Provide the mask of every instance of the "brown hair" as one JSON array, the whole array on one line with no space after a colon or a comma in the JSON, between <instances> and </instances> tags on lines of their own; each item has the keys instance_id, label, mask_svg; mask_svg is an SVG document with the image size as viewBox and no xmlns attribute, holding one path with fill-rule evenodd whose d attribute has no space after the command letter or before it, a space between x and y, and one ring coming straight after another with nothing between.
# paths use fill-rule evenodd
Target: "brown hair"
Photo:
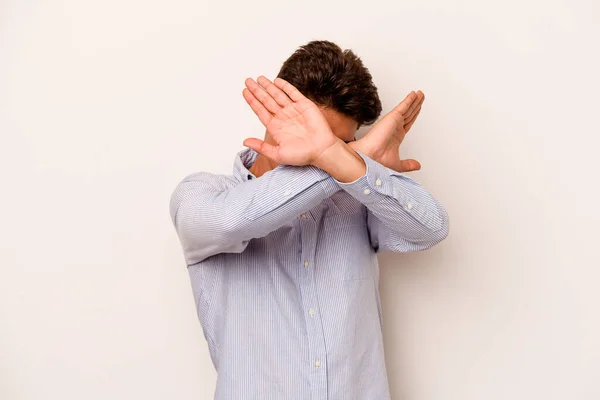
<instances>
[{"instance_id":1,"label":"brown hair","mask_svg":"<svg viewBox=\"0 0 600 400\"><path fill-rule=\"evenodd\" d=\"M327 41L312 41L297 49L283 64L278 76L294 85L299 91L318 105L327 107L354 119L360 125L370 125L381 115L382 107L376 87L373 83L371 74L357 55L350 50L342 50L337 44Z\"/></svg>"}]
</instances>

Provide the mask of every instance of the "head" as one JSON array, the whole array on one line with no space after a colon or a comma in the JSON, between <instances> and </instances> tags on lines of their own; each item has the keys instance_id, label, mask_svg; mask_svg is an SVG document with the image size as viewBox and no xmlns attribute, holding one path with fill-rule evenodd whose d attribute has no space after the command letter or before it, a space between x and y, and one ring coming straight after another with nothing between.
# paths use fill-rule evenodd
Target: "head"
<instances>
[{"instance_id":1,"label":"head","mask_svg":"<svg viewBox=\"0 0 600 400\"><path fill-rule=\"evenodd\" d=\"M298 48L284 63L278 75L296 87L300 92L319 106L335 135L346 142L353 140L359 127L363 125L370 125L379 117L382 107L376 87L373 83L371 74L359 58L350 50L343 50L337 45L328 41L312 41Z\"/></svg>"}]
</instances>

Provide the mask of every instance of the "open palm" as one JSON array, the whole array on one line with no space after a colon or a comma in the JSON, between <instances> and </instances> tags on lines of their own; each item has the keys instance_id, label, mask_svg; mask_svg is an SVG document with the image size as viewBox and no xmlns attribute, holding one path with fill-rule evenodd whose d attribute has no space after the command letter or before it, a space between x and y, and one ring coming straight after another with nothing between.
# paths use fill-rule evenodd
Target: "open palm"
<instances>
[{"instance_id":1,"label":"open palm","mask_svg":"<svg viewBox=\"0 0 600 400\"><path fill-rule=\"evenodd\" d=\"M417 160L411 159L405 159L401 160L399 154L399 148L404 139L406 134L414 123L420 112L422 104L424 100L424 94L420 91L416 92L412 92L397 106L377 122L364 137L357 141L349 144L354 149L363 152L387 167L400 172L406 172L420 169L420 164Z\"/></svg>"},{"instance_id":2,"label":"open palm","mask_svg":"<svg viewBox=\"0 0 600 400\"><path fill-rule=\"evenodd\" d=\"M274 83L262 76L256 82L250 78L246 80L246 87L243 92L244 98L266 128L274 144L255 138L246 139L243 144L249 147L280 164L294 165L298 166L311 164L327 149L337 141L321 111L314 103L299 92L294 86L280 78L275 79Z\"/></svg>"}]
</instances>

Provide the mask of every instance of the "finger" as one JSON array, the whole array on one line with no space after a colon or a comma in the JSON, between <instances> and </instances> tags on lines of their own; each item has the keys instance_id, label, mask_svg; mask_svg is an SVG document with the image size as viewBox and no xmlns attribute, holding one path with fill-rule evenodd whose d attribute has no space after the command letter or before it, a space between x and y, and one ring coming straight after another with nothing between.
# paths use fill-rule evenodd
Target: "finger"
<instances>
[{"instance_id":1,"label":"finger","mask_svg":"<svg viewBox=\"0 0 600 400\"><path fill-rule=\"evenodd\" d=\"M256 82L253 79L249 78L245 81L246 86L255 97L269 112L273 114L277 113L281 108L273 98Z\"/></svg>"},{"instance_id":2,"label":"finger","mask_svg":"<svg viewBox=\"0 0 600 400\"><path fill-rule=\"evenodd\" d=\"M266 127L271 120L272 119L272 115L254 95L246 88L244 88L242 93L246 101L254 112L258 117L262 124Z\"/></svg>"},{"instance_id":3,"label":"finger","mask_svg":"<svg viewBox=\"0 0 600 400\"><path fill-rule=\"evenodd\" d=\"M417 112L421 107L424 101L424 94L420 91L416 92L417 98L410 107L405 116L404 115L404 120L407 121L411 119Z\"/></svg>"},{"instance_id":4,"label":"finger","mask_svg":"<svg viewBox=\"0 0 600 400\"><path fill-rule=\"evenodd\" d=\"M412 116L418 109L420 106L421 108L422 100L424 99L424 95L421 91L417 91L415 94L414 100L413 101L403 115L403 117L404 121L405 121L409 120Z\"/></svg>"},{"instance_id":5,"label":"finger","mask_svg":"<svg viewBox=\"0 0 600 400\"><path fill-rule=\"evenodd\" d=\"M400 160L395 164L394 165L392 169L396 170L398 172L407 172L416 171L421 169L421 165L417 160L411 159L407 159L405 160Z\"/></svg>"},{"instance_id":6,"label":"finger","mask_svg":"<svg viewBox=\"0 0 600 400\"><path fill-rule=\"evenodd\" d=\"M418 102L421 104L413 110L412 110L406 115L404 117L403 122L404 120L404 125L406 125L416 117L416 116L420 111L422 102Z\"/></svg>"},{"instance_id":7,"label":"finger","mask_svg":"<svg viewBox=\"0 0 600 400\"><path fill-rule=\"evenodd\" d=\"M296 89L293 85L281 78L276 78L274 82L275 85L286 93L292 101L297 102L301 100L305 99L305 96Z\"/></svg>"},{"instance_id":8,"label":"finger","mask_svg":"<svg viewBox=\"0 0 600 400\"><path fill-rule=\"evenodd\" d=\"M411 114L404 117L403 122L404 120L403 125L405 126L407 125L409 121L413 121L415 117L420 111L421 107L418 107L418 108L411 112Z\"/></svg>"},{"instance_id":9,"label":"finger","mask_svg":"<svg viewBox=\"0 0 600 400\"><path fill-rule=\"evenodd\" d=\"M243 145L248 147L252 149L270 159L274 160L275 162L279 162L278 149L277 147L265 142L262 140L255 138L248 138L244 140Z\"/></svg>"},{"instance_id":10,"label":"finger","mask_svg":"<svg viewBox=\"0 0 600 400\"><path fill-rule=\"evenodd\" d=\"M415 100L416 98L416 93L413 91L411 91L402 102L397 105L394 109L394 111L399 113L404 116L407 112Z\"/></svg>"},{"instance_id":11,"label":"finger","mask_svg":"<svg viewBox=\"0 0 600 400\"><path fill-rule=\"evenodd\" d=\"M404 128L405 132L408 132L416 120L421 110L421 108L419 108L417 112L412 118L411 120L406 123L405 122Z\"/></svg>"},{"instance_id":12,"label":"finger","mask_svg":"<svg viewBox=\"0 0 600 400\"><path fill-rule=\"evenodd\" d=\"M414 117L420 110L422 106L420 105L413 110L411 110L408 114L404 116L404 121L405 125L408 121L411 121Z\"/></svg>"},{"instance_id":13,"label":"finger","mask_svg":"<svg viewBox=\"0 0 600 400\"><path fill-rule=\"evenodd\" d=\"M277 103L282 107L284 107L292 102L290 98L280 89L271 82L270 80L263 76L258 77L258 82Z\"/></svg>"}]
</instances>

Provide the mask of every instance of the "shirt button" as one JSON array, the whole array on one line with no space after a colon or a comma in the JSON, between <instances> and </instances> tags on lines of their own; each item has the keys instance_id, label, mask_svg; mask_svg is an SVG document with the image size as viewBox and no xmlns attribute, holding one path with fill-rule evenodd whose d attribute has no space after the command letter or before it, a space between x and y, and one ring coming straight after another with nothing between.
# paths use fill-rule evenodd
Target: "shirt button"
<instances>
[{"instance_id":1,"label":"shirt button","mask_svg":"<svg viewBox=\"0 0 600 400\"><path fill-rule=\"evenodd\" d=\"M368 189L365 189L363 193L366 195L369 195L371 193L370 189L366 188Z\"/></svg>"},{"instance_id":2,"label":"shirt button","mask_svg":"<svg viewBox=\"0 0 600 400\"><path fill-rule=\"evenodd\" d=\"M408 203L407 206L408 210L412 210L413 206L413 205L412 203Z\"/></svg>"},{"instance_id":3,"label":"shirt button","mask_svg":"<svg viewBox=\"0 0 600 400\"><path fill-rule=\"evenodd\" d=\"M382 182L380 179L378 179L375 181L375 185L377 186L381 186Z\"/></svg>"},{"instance_id":4,"label":"shirt button","mask_svg":"<svg viewBox=\"0 0 600 400\"><path fill-rule=\"evenodd\" d=\"M290 190L286 190L284 194L285 196L289 196L291 193L291 191Z\"/></svg>"},{"instance_id":5,"label":"shirt button","mask_svg":"<svg viewBox=\"0 0 600 400\"><path fill-rule=\"evenodd\" d=\"M309 314L312 318L315 314L315 310L311 308L309 310Z\"/></svg>"},{"instance_id":6,"label":"shirt button","mask_svg":"<svg viewBox=\"0 0 600 400\"><path fill-rule=\"evenodd\" d=\"M309 219L308 218L306 214L302 214L301 217L301 219L305 220Z\"/></svg>"},{"instance_id":7,"label":"shirt button","mask_svg":"<svg viewBox=\"0 0 600 400\"><path fill-rule=\"evenodd\" d=\"M314 364L316 368L320 367L321 364L319 360L316 360Z\"/></svg>"},{"instance_id":8,"label":"shirt button","mask_svg":"<svg viewBox=\"0 0 600 400\"><path fill-rule=\"evenodd\" d=\"M307 261L304 262L304 266L306 269L309 265L309 262Z\"/></svg>"}]
</instances>

